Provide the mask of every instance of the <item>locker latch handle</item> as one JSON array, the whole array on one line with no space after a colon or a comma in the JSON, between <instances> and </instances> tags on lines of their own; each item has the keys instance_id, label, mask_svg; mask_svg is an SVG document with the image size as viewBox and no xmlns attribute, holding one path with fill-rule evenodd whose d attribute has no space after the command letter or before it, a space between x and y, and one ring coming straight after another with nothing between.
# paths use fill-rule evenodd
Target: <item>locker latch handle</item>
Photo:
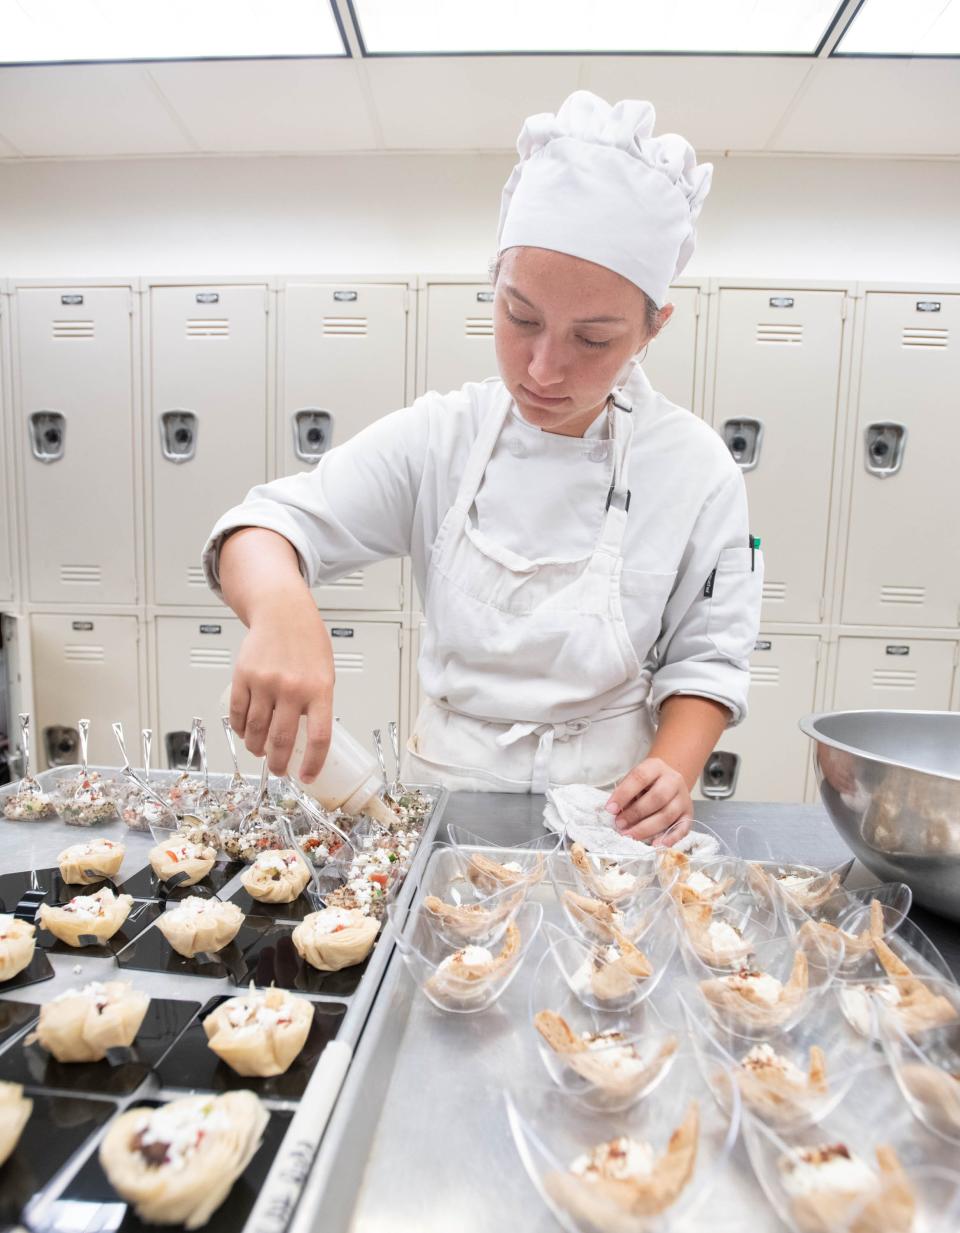
<instances>
[{"instance_id":1,"label":"locker latch handle","mask_svg":"<svg viewBox=\"0 0 960 1233\"><path fill-rule=\"evenodd\" d=\"M867 426L865 432L865 444L866 448L865 465L868 472L882 479L896 474L901 468L904 456L907 433L906 425L894 422L878 422Z\"/></svg>"},{"instance_id":2,"label":"locker latch handle","mask_svg":"<svg viewBox=\"0 0 960 1233\"><path fill-rule=\"evenodd\" d=\"M764 431L762 422L756 419L746 418L725 420L722 430L723 438L734 460L743 471L753 470L759 464L761 445Z\"/></svg>"},{"instance_id":3,"label":"locker latch handle","mask_svg":"<svg viewBox=\"0 0 960 1233\"><path fill-rule=\"evenodd\" d=\"M163 455L166 460L179 464L192 460L196 454L199 422L196 413L180 409L163 412L160 418L160 432Z\"/></svg>"},{"instance_id":4,"label":"locker latch handle","mask_svg":"<svg viewBox=\"0 0 960 1233\"><path fill-rule=\"evenodd\" d=\"M41 463L49 464L62 460L65 452L66 422L64 414L56 411L42 410L34 412L29 416L30 440L33 457Z\"/></svg>"},{"instance_id":5,"label":"locker latch handle","mask_svg":"<svg viewBox=\"0 0 960 1233\"><path fill-rule=\"evenodd\" d=\"M727 751L714 751L708 760L701 775L701 790L704 797L711 800L728 799L734 795L740 768L740 755Z\"/></svg>"},{"instance_id":6,"label":"locker latch handle","mask_svg":"<svg viewBox=\"0 0 960 1233\"><path fill-rule=\"evenodd\" d=\"M315 407L304 407L292 413L293 442L295 455L301 461L308 463L316 463L333 443L334 416L331 411Z\"/></svg>"},{"instance_id":7,"label":"locker latch handle","mask_svg":"<svg viewBox=\"0 0 960 1233\"><path fill-rule=\"evenodd\" d=\"M43 729L44 742L47 764L52 767L72 764L78 761L79 735L77 728L63 725L50 725Z\"/></svg>"}]
</instances>

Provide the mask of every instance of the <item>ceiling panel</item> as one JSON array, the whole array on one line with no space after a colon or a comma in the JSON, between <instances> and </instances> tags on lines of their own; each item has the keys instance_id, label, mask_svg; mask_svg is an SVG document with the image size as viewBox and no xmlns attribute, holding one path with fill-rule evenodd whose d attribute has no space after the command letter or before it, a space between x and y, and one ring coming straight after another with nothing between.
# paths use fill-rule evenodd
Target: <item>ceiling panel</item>
<instances>
[{"instance_id":1,"label":"ceiling panel","mask_svg":"<svg viewBox=\"0 0 960 1233\"><path fill-rule=\"evenodd\" d=\"M578 87L578 57L443 57L411 59L367 59L364 63L387 149L514 149L518 132L525 115L556 108L566 95Z\"/></svg>"},{"instance_id":2,"label":"ceiling panel","mask_svg":"<svg viewBox=\"0 0 960 1233\"><path fill-rule=\"evenodd\" d=\"M150 65L147 69L203 151L242 152L290 152L376 148L376 138L362 90L356 63L328 60L281 60L277 61L185 62Z\"/></svg>"},{"instance_id":3,"label":"ceiling panel","mask_svg":"<svg viewBox=\"0 0 960 1233\"><path fill-rule=\"evenodd\" d=\"M594 57L584 61L582 85L612 102L622 98L652 99L657 113L655 133L675 132L683 135L697 150L761 150L814 62L799 58L695 57Z\"/></svg>"},{"instance_id":4,"label":"ceiling panel","mask_svg":"<svg viewBox=\"0 0 960 1233\"><path fill-rule=\"evenodd\" d=\"M777 151L852 152L869 154L960 155L960 62L941 60L848 60L819 62L810 84L771 148Z\"/></svg>"},{"instance_id":5,"label":"ceiling panel","mask_svg":"<svg viewBox=\"0 0 960 1233\"><path fill-rule=\"evenodd\" d=\"M105 156L193 152L196 148L184 135L140 65L95 65L0 68L0 131L27 156Z\"/></svg>"}]
</instances>

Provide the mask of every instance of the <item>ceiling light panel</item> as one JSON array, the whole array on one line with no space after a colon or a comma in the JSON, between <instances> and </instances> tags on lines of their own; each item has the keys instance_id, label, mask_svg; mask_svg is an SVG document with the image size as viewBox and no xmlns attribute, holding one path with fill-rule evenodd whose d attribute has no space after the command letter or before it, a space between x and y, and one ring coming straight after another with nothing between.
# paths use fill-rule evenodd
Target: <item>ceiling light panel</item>
<instances>
[{"instance_id":1,"label":"ceiling light panel","mask_svg":"<svg viewBox=\"0 0 960 1233\"><path fill-rule=\"evenodd\" d=\"M0 0L0 64L141 60L263 58L289 56L342 56L347 53L329 0L90 0Z\"/></svg>"},{"instance_id":2,"label":"ceiling light panel","mask_svg":"<svg viewBox=\"0 0 960 1233\"><path fill-rule=\"evenodd\" d=\"M441 0L351 0L365 50L372 55L405 54L604 53L814 54L838 9L838 0L671 0L594 0L589 5L580 0L488 0L471 4Z\"/></svg>"},{"instance_id":3,"label":"ceiling light panel","mask_svg":"<svg viewBox=\"0 0 960 1233\"><path fill-rule=\"evenodd\" d=\"M960 56L960 0L865 0L834 52L839 55Z\"/></svg>"}]
</instances>

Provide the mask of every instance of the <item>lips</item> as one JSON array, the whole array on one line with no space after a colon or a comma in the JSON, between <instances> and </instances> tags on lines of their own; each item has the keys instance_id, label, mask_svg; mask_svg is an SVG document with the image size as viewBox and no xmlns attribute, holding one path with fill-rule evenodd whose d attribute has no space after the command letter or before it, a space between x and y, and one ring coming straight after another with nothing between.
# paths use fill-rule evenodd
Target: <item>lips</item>
<instances>
[{"instance_id":1,"label":"lips","mask_svg":"<svg viewBox=\"0 0 960 1233\"><path fill-rule=\"evenodd\" d=\"M546 407L558 405L567 401L567 397L554 398L550 398L538 395L531 391L526 387L521 385L520 387L525 395L530 401Z\"/></svg>"}]
</instances>

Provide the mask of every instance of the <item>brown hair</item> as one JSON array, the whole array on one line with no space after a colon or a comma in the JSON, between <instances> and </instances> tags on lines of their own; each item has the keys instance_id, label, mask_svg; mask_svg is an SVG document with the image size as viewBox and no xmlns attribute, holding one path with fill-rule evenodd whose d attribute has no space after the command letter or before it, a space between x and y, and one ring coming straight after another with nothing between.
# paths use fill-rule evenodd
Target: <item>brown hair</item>
<instances>
[{"instance_id":1,"label":"brown hair","mask_svg":"<svg viewBox=\"0 0 960 1233\"><path fill-rule=\"evenodd\" d=\"M655 337L662 327L661 316L661 311L652 299L646 292L639 288L644 301L644 323L648 341ZM490 261L488 270L491 283L495 288L498 279L503 255L502 253Z\"/></svg>"}]
</instances>

